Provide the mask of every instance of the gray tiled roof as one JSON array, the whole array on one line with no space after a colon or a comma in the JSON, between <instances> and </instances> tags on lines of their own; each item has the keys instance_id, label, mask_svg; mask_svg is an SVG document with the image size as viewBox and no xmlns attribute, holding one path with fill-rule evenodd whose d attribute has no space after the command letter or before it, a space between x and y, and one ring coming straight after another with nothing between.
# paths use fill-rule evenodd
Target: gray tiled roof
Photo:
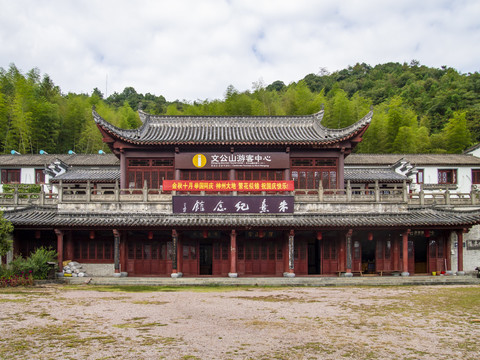
<instances>
[{"instance_id":1,"label":"gray tiled roof","mask_svg":"<svg viewBox=\"0 0 480 360\"><path fill-rule=\"evenodd\" d=\"M114 154L105 154L101 155L97 154L74 154L70 155L66 154L46 154L42 155L38 154L31 154L13 155L7 154L9 155L0 155L0 167L42 167L42 168L58 159L70 166L114 166L119 165L119 160Z\"/></svg>"},{"instance_id":2,"label":"gray tiled roof","mask_svg":"<svg viewBox=\"0 0 480 360\"><path fill-rule=\"evenodd\" d=\"M182 227L186 228L195 227L276 227L299 228L353 228L374 227L389 228L393 227L410 228L429 226L448 226L452 227L469 226L480 223L480 215L478 211L457 211L428 208L412 209L405 212L395 213L379 213L357 214L349 213L275 215L212 215L182 214L124 213L113 212L103 213L57 213L57 209L42 207L33 207L25 209L5 212L3 216L15 226L50 227L68 228L83 227L149 227Z\"/></svg>"},{"instance_id":3,"label":"gray tiled roof","mask_svg":"<svg viewBox=\"0 0 480 360\"><path fill-rule=\"evenodd\" d=\"M430 165L433 166L437 165L444 166L459 166L463 165L480 166L480 158L464 154L351 154L345 158L345 166L386 166L394 164L400 160L404 159L415 166L426 166Z\"/></svg>"},{"instance_id":4,"label":"gray tiled roof","mask_svg":"<svg viewBox=\"0 0 480 360\"><path fill-rule=\"evenodd\" d=\"M149 145L185 144L248 145L246 144L267 145L275 144L282 145L325 145L348 139L366 130L372 118L372 111L354 125L341 129L329 129L320 124L324 113L323 110L315 114L306 116L277 116L273 117L247 116L168 116L150 115L140 111L140 117L144 123L140 128L133 130L121 129L110 124L93 110L93 115L98 127L111 136L129 143Z\"/></svg>"},{"instance_id":5,"label":"gray tiled roof","mask_svg":"<svg viewBox=\"0 0 480 360\"><path fill-rule=\"evenodd\" d=\"M89 180L93 182L115 182L116 180L120 180L120 169L118 168L84 169L86 168L70 168L63 174L57 176L50 181L54 182L58 182L62 179L62 182L86 182Z\"/></svg>"},{"instance_id":6,"label":"gray tiled roof","mask_svg":"<svg viewBox=\"0 0 480 360\"><path fill-rule=\"evenodd\" d=\"M377 180L380 182L400 183L404 181L411 181L407 176L400 174L396 172L390 168L350 168L345 168L344 177L345 181L349 180L353 183L375 182Z\"/></svg>"}]
</instances>

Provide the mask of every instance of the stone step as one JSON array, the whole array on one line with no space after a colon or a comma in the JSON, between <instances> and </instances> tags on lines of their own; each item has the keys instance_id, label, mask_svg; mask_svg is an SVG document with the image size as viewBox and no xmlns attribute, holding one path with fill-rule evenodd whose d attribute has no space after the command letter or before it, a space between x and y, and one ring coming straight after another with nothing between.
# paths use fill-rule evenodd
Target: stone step
<instances>
[{"instance_id":1,"label":"stone step","mask_svg":"<svg viewBox=\"0 0 480 360\"><path fill-rule=\"evenodd\" d=\"M233 278L224 277L220 278L216 277L204 277L200 278L188 277L177 278L157 277L96 277L74 278L64 278L63 281L68 284L84 284L87 282L93 285L131 285L166 286L381 286L404 285L459 285L480 284L480 279L472 276L419 276L401 277L395 276L381 277L353 277L349 278L339 277L296 277L292 278L270 277L255 277Z\"/></svg>"}]
</instances>

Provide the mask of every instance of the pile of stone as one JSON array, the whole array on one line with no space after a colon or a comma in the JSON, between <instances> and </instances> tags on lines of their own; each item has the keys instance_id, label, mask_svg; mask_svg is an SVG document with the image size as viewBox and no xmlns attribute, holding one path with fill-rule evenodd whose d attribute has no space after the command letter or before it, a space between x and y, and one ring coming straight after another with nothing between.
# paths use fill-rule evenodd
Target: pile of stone
<instances>
[{"instance_id":1,"label":"pile of stone","mask_svg":"<svg viewBox=\"0 0 480 360\"><path fill-rule=\"evenodd\" d=\"M83 266L77 262L73 261L69 261L63 268L63 276L68 277L83 277L87 276L87 275L83 269Z\"/></svg>"}]
</instances>

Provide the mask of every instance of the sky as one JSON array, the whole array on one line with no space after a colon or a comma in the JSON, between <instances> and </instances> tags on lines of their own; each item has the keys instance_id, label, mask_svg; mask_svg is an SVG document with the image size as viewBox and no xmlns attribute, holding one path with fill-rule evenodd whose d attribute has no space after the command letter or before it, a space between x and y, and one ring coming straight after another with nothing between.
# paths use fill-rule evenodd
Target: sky
<instances>
[{"instance_id":1,"label":"sky","mask_svg":"<svg viewBox=\"0 0 480 360\"><path fill-rule=\"evenodd\" d=\"M429 67L449 66L465 74L480 71L480 1L476 0L203 0L129 0L14 0L0 0L0 67L6 70L12 63L24 73L37 67L42 75L47 73L64 94L70 92L91 94L95 87L107 96L131 86L139 93L162 95L169 101L180 100L189 101L223 99L228 86L232 85L239 91L252 90L253 83L267 85L279 79L286 84L298 81L308 74L341 70L361 62L372 66L389 62L410 63L413 59Z\"/></svg>"}]
</instances>

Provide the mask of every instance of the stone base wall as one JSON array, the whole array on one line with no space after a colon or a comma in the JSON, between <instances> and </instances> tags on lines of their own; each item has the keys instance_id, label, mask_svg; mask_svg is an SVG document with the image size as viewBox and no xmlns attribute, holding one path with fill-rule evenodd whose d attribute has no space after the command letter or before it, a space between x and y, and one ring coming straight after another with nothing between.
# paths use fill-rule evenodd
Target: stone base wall
<instances>
[{"instance_id":1,"label":"stone base wall","mask_svg":"<svg viewBox=\"0 0 480 360\"><path fill-rule=\"evenodd\" d=\"M103 264L81 263L82 269L87 275L88 276L109 276L109 277L113 276L114 272L114 264Z\"/></svg>"},{"instance_id":2,"label":"stone base wall","mask_svg":"<svg viewBox=\"0 0 480 360\"><path fill-rule=\"evenodd\" d=\"M480 266L480 225L476 225L471 228L469 232L464 234L463 261L463 266L466 273L476 274L475 268ZM457 264L457 258L458 254L457 249L457 235L452 233L451 244L451 255L452 269L455 273L458 269Z\"/></svg>"}]
</instances>

